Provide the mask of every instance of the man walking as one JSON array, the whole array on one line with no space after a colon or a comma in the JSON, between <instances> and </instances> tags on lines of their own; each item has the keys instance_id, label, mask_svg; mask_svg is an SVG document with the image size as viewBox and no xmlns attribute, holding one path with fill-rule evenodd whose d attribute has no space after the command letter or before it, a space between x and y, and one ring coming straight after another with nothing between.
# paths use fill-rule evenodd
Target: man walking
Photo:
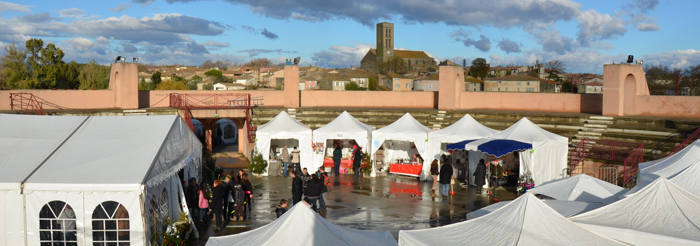
<instances>
[{"instance_id":1,"label":"man walking","mask_svg":"<svg viewBox=\"0 0 700 246\"><path fill-rule=\"evenodd\" d=\"M300 178L301 178L303 186L303 190L305 191L307 189L308 183L311 179L311 175L308 172L307 168L303 168L302 174Z\"/></svg>"},{"instance_id":2,"label":"man walking","mask_svg":"<svg viewBox=\"0 0 700 246\"><path fill-rule=\"evenodd\" d=\"M288 166L290 159L287 145L285 145L282 151L282 159L284 167L283 173L284 177L288 177Z\"/></svg>"},{"instance_id":3,"label":"man walking","mask_svg":"<svg viewBox=\"0 0 700 246\"><path fill-rule=\"evenodd\" d=\"M358 147L360 146L354 145L353 147L354 151L353 156L353 166L354 176L355 178L359 178L360 176L360 168L362 159L362 155L361 148Z\"/></svg>"},{"instance_id":4,"label":"man walking","mask_svg":"<svg viewBox=\"0 0 700 246\"><path fill-rule=\"evenodd\" d=\"M326 211L326 206L323 194L328 192L328 190L327 186L328 186L330 182L330 178L326 172L325 173L324 167L320 167L317 173L318 176L322 184L321 192L319 196L319 202L320 208L318 212L321 213L325 213Z\"/></svg>"},{"instance_id":5,"label":"man walking","mask_svg":"<svg viewBox=\"0 0 700 246\"><path fill-rule=\"evenodd\" d=\"M293 179L292 184L292 205L293 205L300 202L302 196L303 186L301 178L297 177L296 173L291 171L290 175Z\"/></svg>"},{"instance_id":6,"label":"man walking","mask_svg":"<svg viewBox=\"0 0 700 246\"><path fill-rule=\"evenodd\" d=\"M442 192L443 198L447 197L449 194L449 187L452 181L453 177L453 170L452 165L448 163L444 163L441 168L439 173Z\"/></svg>"}]
</instances>

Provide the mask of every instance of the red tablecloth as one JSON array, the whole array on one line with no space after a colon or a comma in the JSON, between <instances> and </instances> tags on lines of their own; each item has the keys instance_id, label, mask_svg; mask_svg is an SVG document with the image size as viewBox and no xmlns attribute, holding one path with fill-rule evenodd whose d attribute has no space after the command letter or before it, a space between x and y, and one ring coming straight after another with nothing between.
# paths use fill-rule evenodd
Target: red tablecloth
<instances>
[{"instance_id":1,"label":"red tablecloth","mask_svg":"<svg viewBox=\"0 0 700 246\"><path fill-rule=\"evenodd\" d=\"M422 170L422 165L401 164L390 164L390 173L402 174L405 175L414 176L418 177L420 174Z\"/></svg>"},{"instance_id":2,"label":"red tablecloth","mask_svg":"<svg viewBox=\"0 0 700 246\"><path fill-rule=\"evenodd\" d=\"M341 159L340 168L352 168L352 160L348 159ZM332 159L324 159L323 167L334 167L334 163Z\"/></svg>"}]
</instances>

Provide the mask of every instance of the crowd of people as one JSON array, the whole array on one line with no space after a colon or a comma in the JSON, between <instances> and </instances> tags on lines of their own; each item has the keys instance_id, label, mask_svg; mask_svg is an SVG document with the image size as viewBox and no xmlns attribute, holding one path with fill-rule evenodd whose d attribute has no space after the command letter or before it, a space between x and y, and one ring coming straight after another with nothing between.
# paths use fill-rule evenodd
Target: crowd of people
<instances>
[{"instance_id":1,"label":"crowd of people","mask_svg":"<svg viewBox=\"0 0 700 246\"><path fill-rule=\"evenodd\" d=\"M501 180L505 176L505 172L502 166L497 162L491 162L487 168L485 159L480 159L473 174L477 194L482 194L484 185L486 184L488 175L489 189L489 194L492 194L500 185ZM434 160L431 164L430 171L433 182L432 191L432 195L433 197L437 196L436 190L438 186L436 185L439 181L441 192L443 197L447 197L451 191L451 185L455 185L454 173L454 169L449 160L448 161L443 154L443 159L442 166L439 167L438 160Z\"/></svg>"},{"instance_id":2,"label":"crowd of people","mask_svg":"<svg viewBox=\"0 0 700 246\"><path fill-rule=\"evenodd\" d=\"M253 188L248 175L244 170L238 170L238 172L232 171L222 179L215 179L212 186L204 182L197 184L196 179L192 178L185 192L185 197L191 216L199 223L204 224L211 223L212 219L216 221L216 227L215 232L220 231L223 224L232 221L242 221L249 217L250 211L250 204L253 197L252 190Z\"/></svg>"}]
</instances>

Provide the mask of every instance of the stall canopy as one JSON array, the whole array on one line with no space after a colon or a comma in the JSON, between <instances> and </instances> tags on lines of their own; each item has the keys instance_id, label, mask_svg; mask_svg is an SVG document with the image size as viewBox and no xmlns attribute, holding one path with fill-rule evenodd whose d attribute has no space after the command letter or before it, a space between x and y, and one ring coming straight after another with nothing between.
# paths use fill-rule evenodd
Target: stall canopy
<instances>
[{"instance_id":1,"label":"stall canopy","mask_svg":"<svg viewBox=\"0 0 700 246\"><path fill-rule=\"evenodd\" d=\"M478 139L485 138L493 134L498 132L479 123L468 114L467 114L460 119L460 120L445 128L432 132L428 133L428 150L429 154L425 157L425 163L431 163L434 159L441 160L439 158L443 151L448 150L442 145L463 141L472 141ZM431 179L429 172L430 165L424 165L423 175L421 175L423 179ZM469 169L473 171L478 163L478 159L476 163L470 163Z\"/></svg>"},{"instance_id":2,"label":"stall canopy","mask_svg":"<svg viewBox=\"0 0 700 246\"><path fill-rule=\"evenodd\" d=\"M39 245L52 241L43 234L47 231L55 238L73 238L78 245L89 245L100 242L101 238L92 236L105 229L93 228L95 216L94 211L109 202L109 207L119 206L121 219L127 218L129 226L119 233L119 239L132 245L146 244L150 223L143 217L156 216L155 221L163 222L168 218L178 218L184 205L177 201L183 200L184 193L177 173L182 169L184 178L200 178L202 145L186 124L178 115L164 116L130 116L126 117L92 116L46 116L0 115L0 157L0 182L5 196L12 196L12 200L0 199L0 210L14 212L0 214L1 226L24 225L3 232L13 234L10 240L20 238L21 243L0 240L0 245L24 245L26 240L26 245ZM45 222L52 219L67 220L62 228L46 227ZM50 207L54 210L56 218L47 215L44 211ZM163 204L154 208L148 203ZM21 235L15 234L17 229L21 229ZM59 214L63 206L65 213Z\"/></svg>"},{"instance_id":3,"label":"stall canopy","mask_svg":"<svg viewBox=\"0 0 700 246\"><path fill-rule=\"evenodd\" d=\"M318 168L312 160L313 153L312 144L312 130L307 126L302 124L290 116L284 111L282 111L270 121L263 125L259 126L256 132L256 139L255 146L258 153L262 154L264 160L269 161L270 157L271 140L276 139L296 139L300 142L298 148L300 151L300 164L303 169L305 167L315 171ZM293 146L290 146L290 153Z\"/></svg>"},{"instance_id":4,"label":"stall canopy","mask_svg":"<svg viewBox=\"0 0 700 246\"><path fill-rule=\"evenodd\" d=\"M501 157L512 152L516 152L532 149L532 144L518 141L514 140L500 139L492 139L488 140L480 141L480 144L477 146L472 146L469 144L477 140L469 141L465 141L458 143L447 145L448 149L466 149L472 151L477 151L500 158Z\"/></svg>"},{"instance_id":5,"label":"stall canopy","mask_svg":"<svg viewBox=\"0 0 700 246\"><path fill-rule=\"evenodd\" d=\"M584 229L571 222L543 203L532 194L526 194L495 211L487 215L475 219L431 229L399 231L399 245L406 246L431 245L563 245L623 245L618 242Z\"/></svg>"},{"instance_id":6,"label":"stall canopy","mask_svg":"<svg viewBox=\"0 0 700 246\"><path fill-rule=\"evenodd\" d=\"M526 118L523 118L516 123L502 132L494 134L487 139L482 139L466 144L466 148L472 150L477 150L480 145L495 139L512 140L532 144L532 151L519 151L520 165L520 175L530 172L532 180L538 185L551 180L561 178L566 165L568 150L568 138L554 134L543 129L536 125Z\"/></svg>"},{"instance_id":7,"label":"stall canopy","mask_svg":"<svg viewBox=\"0 0 700 246\"><path fill-rule=\"evenodd\" d=\"M528 191L535 194L542 195L558 200L575 201L593 203L610 203L616 201L619 196L627 192L627 190L623 188L585 174L581 174L570 177L549 181L542 184Z\"/></svg>"},{"instance_id":8,"label":"stall canopy","mask_svg":"<svg viewBox=\"0 0 700 246\"><path fill-rule=\"evenodd\" d=\"M332 224L316 213L311 210L307 205L301 203L296 205L281 217L266 225L250 231L232 235L217 237L210 237L205 246L217 246L240 245L252 246L263 245L283 245L288 246L325 245L372 246L397 245L396 241L388 231L368 231L351 229Z\"/></svg>"},{"instance_id":9,"label":"stall canopy","mask_svg":"<svg viewBox=\"0 0 700 246\"><path fill-rule=\"evenodd\" d=\"M314 142L320 142L326 144L327 139L353 139L362 148L366 150L372 130L377 129L374 127L363 123L359 121L346 111L344 111L335 119L326 125L313 131L313 136ZM323 161L325 150L314 155L314 165L319 167L323 165ZM326 148L331 148L334 146L323 146Z\"/></svg>"},{"instance_id":10,"label":"stall canopy","mask_svg":"<svg viewBox=\"0 0 700 246\"><path fill-rule=\"evenodd\" d=\"M563 216L568 218L583 213L602 207L607 204L599 203L591 203L574 201L550 200L543 200L541 201L550 207ZM467 214L466 218L469 220L486 215L506 205L512 201L502 201L477 210L476 210Z\"/></svg>"},{"instance_id":11,"label":"stall canopy","mask_svg":"<svg viewBox=\"0 0 700 246\"><path fill-rule=\"evenodd\" d=\"M571 220L583 227L618 240L635 245L700 245L700 211L697 206L700 202L700 197L692 194L662 177L653 182L638 192L626 198L595 210L572 217Z\"/></svg>"},{"instance_id":12,"label":"stall canopy","mask_svg":"<svg viewBox=\"0 0 700 246\"><path fill-rule=\"evenodd\" d=\"M410 141L414 143L419 154L423 157L428 156L427 149L428 132L429 133L434 131L426 127L413 118L408 112L399 119L386 127L372 131L372 136L371 155L375 154L385 140L389 140Z\"/></svg>"},{"instance_id":13,"label":"stall canopy","mask_svg":"<svg viewBox=\"0 0 700 246\"><path fill-rule=\"evenodd\" d=\"M657 179L657 178L662 177L666 178L677 184L680 182L684 183L683 188L695 194L700 194L700 189L694 181L696 179L690 180L684 179L683 176L700 175L700 173L697 173L698 168L695 168L684 175L679 174L694 166L700 165L700 140L696 140L696 141L674 154L663 158L648 162L640 163L639 166L639 172L637 180L637 184L630 192L630 194L638 191ZM682 176L677 180L676 176Z\"/></svg>"}]
</instances>

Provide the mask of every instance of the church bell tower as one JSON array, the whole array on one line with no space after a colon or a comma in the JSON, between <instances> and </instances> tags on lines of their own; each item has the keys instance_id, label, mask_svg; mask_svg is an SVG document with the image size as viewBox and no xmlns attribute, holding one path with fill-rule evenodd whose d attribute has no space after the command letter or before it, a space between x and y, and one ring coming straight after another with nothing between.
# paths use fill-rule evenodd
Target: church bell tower
<instances>
[{"instance_id":1,"label":"church bell tower","mask_svg":"<svg viewBox=\"0 0 700 246\"><path fill-rule=\"evenodd\" d=\"M383 22L377 24L377 64L387 61L394 56L394 23Z\"/></svg>"}]
</instances>

